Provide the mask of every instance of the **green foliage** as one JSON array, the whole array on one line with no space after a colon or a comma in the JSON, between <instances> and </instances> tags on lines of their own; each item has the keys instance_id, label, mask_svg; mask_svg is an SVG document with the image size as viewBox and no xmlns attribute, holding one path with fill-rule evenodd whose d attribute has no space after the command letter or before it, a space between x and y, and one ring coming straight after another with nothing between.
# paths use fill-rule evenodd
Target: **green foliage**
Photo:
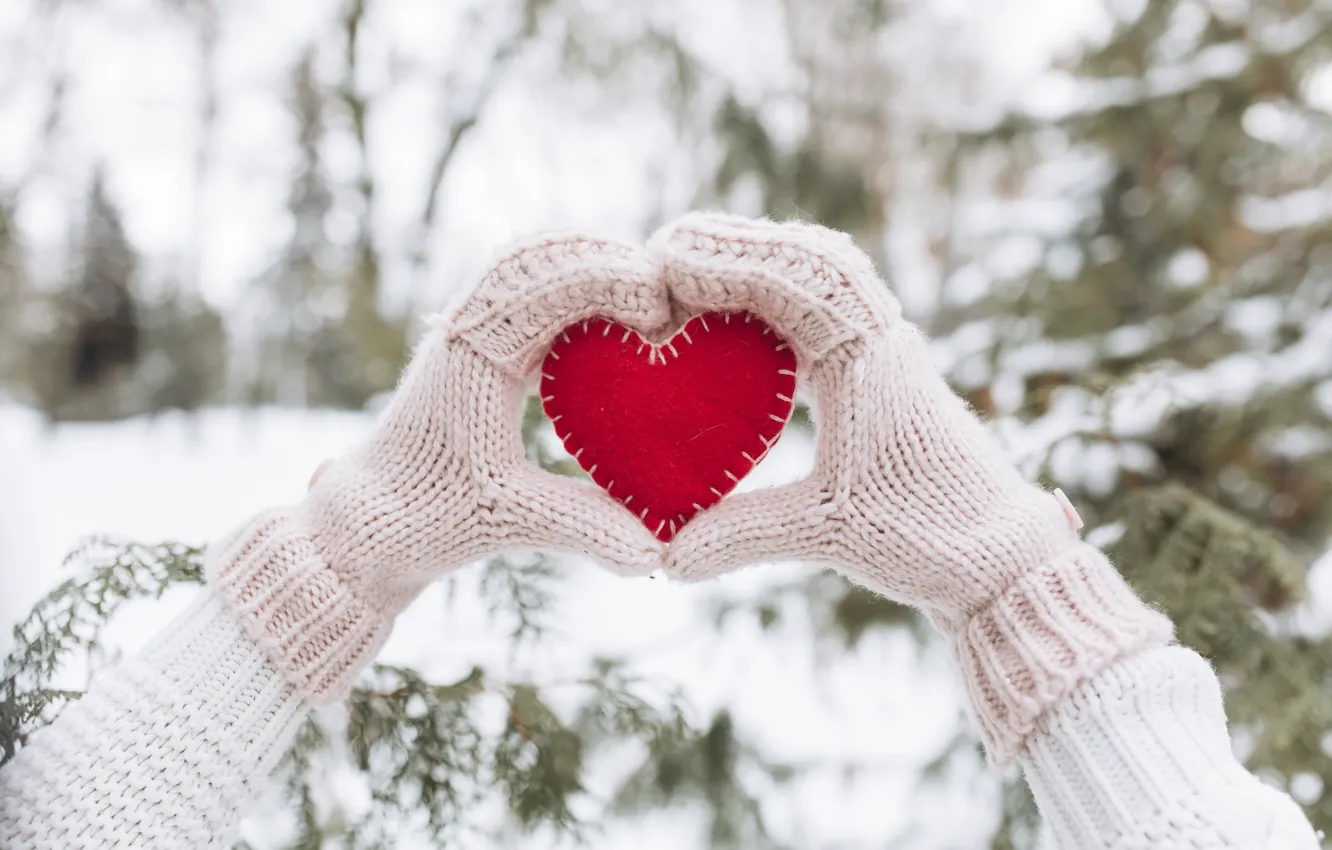
<instances>
[{"instance_id":1,"label":"green foliage","mask_svg":"<svg viewBox=\"0 0 1332 850\"><path fill-rule=\"evenodd\" d=\"M142 545L99 538L91 540L72 553L65 563L81 565L80 576L68 579L40 600L26 619L14 628L15 648L5 660L0 685L0 765L11 759L33 730L49 722L61 706L81 695L81 691L54 687L52 681L77 652L91 657L104 624L128 601L141 598L159 598L173 584L202 582L200 549L176 544Z\"/></svg>"},{"instance_id":2,"label":"green foliage","mask_svg":"<svg viewBox=\"0 0 1332 850\"><path fill-rule=\"evenodd\" d=\"M1039 833L1039 816L1029 787L1025 781L1010 781L1004 785L1001 807L1001 819L994 838L990 846L990 850L1017 850L1036 846Z\"/></svg>"},{"instance_id":3,"label":"green foliage","mask_svg":"<svg viewBox=\"0 0 1332 850\"><path fill-rule=\"evenodd\" d=\"M1165 611L1174 620L1178 640L1211 660L1223 683L1232 735L1241 742L1245 766L1289 792L1295 778L1332 776L1332 757L1324 743L1332 738L1332 638L1304 636L1281 627L1280 615L1305 599L1305 566L1275 536L1177 483L1127 492L1117 515L1125 530L1110 554L1123 573L1145 599ZM1005 784L1001 824L991 850L1015 850L1035 847L1037 812L1024 782L1016 778ZM1327 831L1332 825L1332 794L1323 791L1305 807L1316 828Z\"/></svg>"},{"instance_id":4,"label":"green foliage","mask_svg":"<svg viewBox=\"0 0 1332 850\"><path fill-rule=\"evenodd\" d=\"M1305 559L1323 550L1332 528L1332 410L1316 398L1332 375L1332 363L1314 354L1332 323L1326 223L1293 215L1297 194L1332 169L1331 118L1311 100L1309 81L1326 66L1332 25L1302 0L1236 20L1191 0L1170 0L1145 5L1139 15L1121 21L1108 40L1086 52L1073 68L1086 105L1050 121L1015 114L989 132L960 136L954 157L962 163L1000 153L1010 164L1002 196L1049 199L1022 181L1032 167L1052 168L1051 148L1064 153L1052 161L1068 170L1058 198L1076 212L1063 231L1026 227L1020 218L967 246L977 259L1013 237L1031 238L1041 249L1036 265L994 280L984 297L949 307L937 319L941 332L979 321L992 327L997 341L970 364L989 371L982 384L1018 375L1025 385L1017 413L1027 418L1045 415L1055 400L1081 391L1110 404L1125 387L1154 383L1171 398L1170 409L1148 436L1123 433L1107 424L1093 438L1111 445L1145 444L1153 463L1146 480L1180 482L1231 510L1279 533ZM1052 340L1066 344L1080 365L1007 366ZM1058 482L1094 513L1111 509L1120 492L1095 492L1075 481ZM1263 377L1248 392L1230 385L1246 368ZM1222 54L1234 58L1230 71L1207 71ZM1273 35L1283 25L1303 35L1286 42Z\"/></svg>"},{"instance_id":5,"label":"green foliage","mask_svg":"<svg viewBox=\"0 0 1332 850\"><path fill-rule=\"evenodd\" d=\"M486 760L483 750L484 737L471 721L470 701L483 690L483 671L474 668L464 679L445 685L432 685L410 670L377 666L370 677L375 685L358 688L349 701L346 734L356 766L363 773L374 776L372 792L376 806L372 822L357 824L356 838L383 840L393 831L376 828L382 820L389 823L417 812L425 812L428 829L438 837L465 821L468 811L480 801L472 778L479 775ZM293 773L292 780L304 783L311 779L307 774Z\"/></svg>"},{"instance_id":6,"label":"green foliage","mask_svg":"<svg viewBox=\"0 0 1332 850\"><path fill-rule=\"evenodd\" d=\"M193 410L216 397L223 387L226 364L226 331L219 313L172 281L148 298L137 270L138 258L124 231L118 206L107 191L99 171L90 189L76 265L80 272L53 291L31 285L13 235L0 220L0 307L13 327L0 328L0 354L0 375L17 397L41 410L51 420L103 420L172 409ZM12 340L18 346L12 351L3 344Z\"/></svg>"},{"instance_id":7,"label":"green foliage","mask_svg":"<svg viewBox=\"0 0 1332 850\"><path fill-rule=\"evenodd\" d=\"M1063 229L1043 228L1014 216L985 237L966 242L957 262L984 263L990 251L1020 238L1040 247L1033 264L993 279L981 297L948 297L936 321L943 334L986 326L996 340L967 363L971 398L988 412L1050 422L1075 407L1084 423L1057 442L1042 464L1046 480L1070 493L1092 525L1123 523L1115 560L1137 589L1172 615L1181 640L1213 660L1225 685L1228 712L1248 766L1279 786L1332 774L1325 742L1332 731L1332 701L1327 697L1332 649L1328 636L1305 636L1290 627L1287 612L1304 598L1307 567L1332 537L1332 409L1318 395L1332 385L1332 362L1313 354L1332 326L1326 222L1290 215L1291 198L1332 171L1331 118L1311 100L1309 81L1326 68L1332 23L1301 0L1230 18L1217 5L1164 0L1121 18L1106 40L1089 48L1069 69L1083 95L1080 108L1048 120L1015 113L987 132L959 135L948 174L960 182L970 163L1003 159L1006 168L994 190L999 201L1049 199L1042 186L1059 185L1059 201L1075 211ZM1088 459L1093 451L1117 470L1111 480L1090 480L1053 456ZM1318 828L1332 829L1332 788L1302 800ZM1031 847L1006 818L995 847ZM1150 398L1167 399L1153 422L1137 408ZM1021 395L996 402L1005 383L1010 391L1019 378ZM1301 37L1276 39L1281 26Z\"/></svg>"},{"instance_id":8,"label":"green foliage","mask_svg":"<svg viewBox=\"0 0 1332 850\"><path fill-rule=\"evenodd\" d=\"M732 718L723 710L704 729L670 728L671 734L654 736L649 743L648 760L628 778L614 799L614 809L621 812L640 811L690 802L705 808L708 818L707 846L718 848L781 847L767 831L758 803L739 778L746 771L756 771L777 782L789 778L789 771L780 766L766 762L759 753L738 740Z\"/></svg>"},{"instance_id":9,"label":"green foliage","mask_svg":"<svg viewBox=\"0 0 1332 850\"><path fill-rule=\"evenodd\" d=\"M453 683L435 685L408 668L375 665L352 692L346 704L346 722L337 726L326 716L309 719L305 732L279 769L291 807L300 814L300 835L293 847L315 846L337 837L349 848L390 846L406 827L442 845L477 827L474 814L492 800L503 802L516 826L523 830L543 829L579 836L587 825L573 813L573 803L583 794L584 754L590 748L574 726L565 723L545 702L549 689L584 691L595 705L607 693L622 703L634 701L626 683L609 686L604 676L555 686L496 681L479 667ZM344 739L351 763L369 788L372 804L366 813L319 813L313 805L322 775L310 767L313 755L326 758L333 738ZM615 742L649 733L656 718L645 712L633 722L620 722ZM507 718L497 731L484 721L498 706ZM614 699L600 710L613 712Z\"/></svg>"},{"instance_id":10,"label":"green foliage","mask_svg":"<svg viewBox=\"0 0 1332 850\"><path fill-rule=\"evenodd\" d=\"M1273 616L1304 599L1304 566L1268 532L1176 485L1135 492L1128 500L1125 535L1115 554L1125 573L1148 600L1162 607L1176 623L1178 639L1210 659L1227 687L1227 714L1247 745L1247 766L1289 790L1291 780L1297 776L1332 777L1332 756L1324 742L1332 739L1332 638L1304 636L1273 627ZM1306 807L1317 828L1332 832L1332 791L1326 789Z\"/></svg>"},{"instance_id":11,"label":"green foliage","mask_svg":"<svg viewBox=\"0 0 1332 850\"><path fill-rule=\"evenodd\" d=\"M758 114L733 98L726 98L718 109L714 121L714 129L727 151L714 176L714 190L725 198L744 177L757 178L763 192L763 208L776 218L801 217L835 229L859 234L875 216L874 202L869 185L857 170L820 154L817 149L807 145L789 153L781 150L774 142Z\"/></svg>"},{"instance_id":12,"label":"green foliage","mask_svg":"<svg viewBox=\"0 0 1332 850\"><path fill-rule=\"evenodd\" d=\"M770 585L758 593L737 599L720 599L714 605L713 620L719 628L728 618L740 614L754 617L764 630L779 629L793 612L799 611L817 634L827 636L843 649L854 649L865 635L876 629L906 629L921 643L929 641L935 634L917 610L893 601L853 584L833 571L819 570L789 581Z\"/></svg>"}]
</instances>

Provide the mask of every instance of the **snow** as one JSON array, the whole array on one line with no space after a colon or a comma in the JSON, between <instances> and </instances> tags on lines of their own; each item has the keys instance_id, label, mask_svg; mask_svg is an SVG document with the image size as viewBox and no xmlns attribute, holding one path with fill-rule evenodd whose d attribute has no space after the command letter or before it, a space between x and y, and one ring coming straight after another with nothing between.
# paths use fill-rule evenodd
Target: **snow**
<instances>
[{"instance_id":1,"label":"snow","mask_svg":"<svg viewBox=\"0 0 1332 850\"><path fill-rule=\"evenodd\" d=\"M299 500L307 477L321 459L343 452L366 429L366 417L339 413L302 414L291 411L215 410L194 418L175 414L108 424L64 424L48 430L36 414L19 407L0 407L0 479L6 482L0 519L0 576L7 591L0 599L0 623L15 623L41 594L66 576L59 570L63 557L81 539L92 533L108 533L146 541L169 539L196 544L214 538L262 506ZM13 645L7 630L0 638L0 652Z\"/></svg>"}]
</instances>

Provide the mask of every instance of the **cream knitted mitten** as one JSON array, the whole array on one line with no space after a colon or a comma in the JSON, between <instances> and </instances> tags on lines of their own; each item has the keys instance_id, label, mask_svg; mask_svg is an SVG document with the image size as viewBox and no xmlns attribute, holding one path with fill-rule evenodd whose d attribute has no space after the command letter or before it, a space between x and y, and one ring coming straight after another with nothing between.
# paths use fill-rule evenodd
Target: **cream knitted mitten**
<instances>
[{"instance_id":1,"label":"cream knitted mitten","mask_svg":"<svg viewBox=\"0 0 1332 850\"><path fill-rule=\"evenodd\" d=\"M786 559L826 562L884 596L918 606L952 640L990 756L1000 764L1013 758L1043 712L1103 668L1139 648L1169 642L1173 630L1167 618L1140 602L1100 551L1078 540L1057 498L1024 480L930 362L925 338L909 323L868 259L844 234L811 225L750 220L713 214L693 214L663 229L651 244L674 297L692 310L753 310L774 325L796 348L816 409L819 436L815 469L806 480L771 490L733 495L686 525L667 550L668 571L679 578L700 579L758 561Z\"/></svg>"},{"instance_id":2,"label":"cream knitted mitten","mask_svg":"<svg viewBox=\"0 0 1332 850\"><path fill-rule=\"evenodd\" d=\"M549 236L518 245L508 252L453 315L429 332L417 350L390 405L367 443L326 470L301 505L263 513L211 548L206 559L207 578L245 630L306 699L318 705L339 700L387 637L395 617L433 577L448 569L501 550L536 547L589 554L619 573L643 573L660 566L662 545L631 515L597 487L544 472L526 460L518 428L527 377L559 330L585 318L604 315L648 334L658 330L670 317L664 285L638 248L575 236Z\"/></svg>"}]
</instances>

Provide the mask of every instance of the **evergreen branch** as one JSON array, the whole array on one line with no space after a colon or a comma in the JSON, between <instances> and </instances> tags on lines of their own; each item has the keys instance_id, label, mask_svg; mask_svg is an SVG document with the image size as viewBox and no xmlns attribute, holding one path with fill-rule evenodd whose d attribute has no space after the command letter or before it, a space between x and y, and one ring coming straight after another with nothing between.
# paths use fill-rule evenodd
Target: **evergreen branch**
<instances>
[{"instance_id":1,"label":"evergreen branch","mask_svg":"<svg viewBox=\"0 0 1332 850\"><path fill-rule=\"evenodd\" d=\"M516 824L525 830L546 828L577 836L585 826L574 814L573 799L584 793L588 754L638 739L659 751L671 741L701 740L703 733L688 726L678 693L661 708L639 693L643 683L627 678L612 662L597 662L591 675L561 683L488 681L480 668L458 681L438 686L407 667L374 666L346 701L346 726L334 729L327 717L313 716L304 723L277 770L298 829L292 848L316 848L335 835L349 848L391 847L404 828L417 828L442 843L473 827L471 816L486 800L502 801ZM81 566L77 574L50 593L15 630L16 649L6 661L0 715L7 761L34 729L51 721L59 708L83 692L50 687L50 681L65 668L74 653L94 647L105 624L131 599L160 597L172 584L202 582L202 550L176 544L148 545L95 538L80 547L68 560ZM550 563L541 558L524 565L497 558L482 581L493 615L515 615L518 623L510 636L516 641L543 632L541 613L553 599L547 585L556 575ZM360 815L328 810L322 790L329 759L346 759L369 787L372 806ZM587 693L572 722L565 722L547 702L549 690L571 687ZM481 722L497 701L504 706L505 723L498 731Z\"/></svg>"},{"instance_id":2,"label":"evergreen branch","mask_svg":"<svg viewBox=\"0 0 1332 850\"><path fill-rule=\"evenodd\" d=\"M0 694L0 766L12 759L30 733L53 720L60 707L81 695L81 691L52 688L49 683L74 652L94 649L103 626L127 601L140 598L159 598L174 583L202 583L202 549L173 543L151 545L97 538L88 539L66 558L65 567L77 566L78 576L65 581L39 601L25 620L14 628L15 647L4 662Z\"/></svg>"},{"instance_id":3,"label":"evergreen branch","mask_svg":"<svg viewBox=\"0 0 1332 850\"><path fill-rule=\"evenodd\" d=\"M854 648L867 633L880 628L894 629L905 628L922 644L929 640L933 633L924 618L915 609L853 584L842 576L829 570L821 570L792 580L775 584L757 594L738 599L722 599L714 602L712 618L719 627L730 617L743 614L755 617L764 630L776 627L781 621L786 600L793 600L805 608L816 633L833 637L846 649Z\"/></svg>"},{"instance_id":4,"label":"evergreen branch","mask_svg":"<svg viewBox=\"0 0 1332 850\"><path fill-rule=\"evenodd\" d=\"M703 728L691 725L678 692L650 700L645 682L627 675L616 661L598 660L590 676L564 682L497 681L477 667L457 682L435 686L411 669L377 665L349 697L347 726L334 731L312 719L281 766L289 804L299 817L300 833L292 848L314 847L310 836L338 837L350 848L390 847L408 824L433 843L445 845L477 827L474 814L500 801L521 831L546 830L580 839L591 824L574 813L574 799L587 796L586 778L594 756L637 741L647 752L638 770L609 801L608 815L632 817L652 805L715 800L709 827L711 847L772 846L755 797L740 779L742 771L759 766L781 782L793 774L781 767L764 765L754 750L738 740L724 712ZM352 766L367 784L373 804L368 812L350 818L347 812L319 812L314 805L326 772L314 767L333 739L344 739ZM554 689L574 688L587 694L568 722L548 702ZM497 730L483 720L502 706L504 721Z\"/></svg>"},{"instance_id":5,"label":"evergreen branch","mask_svg":"<svg viewBox=\"0 0 1332 850\"><path fill-rule=\"evenodd\" d=\"M542 554L535 554L527 562L513 556L499 556L486 562L481 576L479 589L487 605L492 621L508 620L512 622L509 633L510 642L515 649L522 643L544 637L549 629L547 617L554 601L554 592L550 586L561 578L551 558Z\"/></svg>"}]
</instances>

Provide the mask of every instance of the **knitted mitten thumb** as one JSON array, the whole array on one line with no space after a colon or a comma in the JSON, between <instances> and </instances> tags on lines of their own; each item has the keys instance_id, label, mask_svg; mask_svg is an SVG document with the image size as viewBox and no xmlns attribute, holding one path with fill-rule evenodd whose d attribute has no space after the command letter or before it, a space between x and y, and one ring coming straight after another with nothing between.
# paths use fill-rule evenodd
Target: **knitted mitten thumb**
<instances>
[{"instance_id":1,"label":"knitted mitten thumb","mask_svg":"<svg viewBox=\"0 0 1332 850\"><path fill-rule=\"evenodd\" d=\"M1056 497L1025 481L930 362L926 341L908 321L867 258L844 234L800 223L781 224L714 215L691 215L668 227L653 242L673 296L692 310L754 310L792 342L816 407L818 442L815 468L806 480L771 490L734 495L693 520L674 538L667 555L667 570L677 577L696 580L760 560L806 560L833 564L857 582L894 599L918 606L950 638L992 759L1010 760L1043 712L1083 680L1137 648L1169 641L1173 629L1165 617L1140 602L1101 553L1078 539Z\"/></svg>"},{"instance_id":2,"label":"knitted mitten thumb","mask_svg":"<svg viewBox=\"0 0 1332 850\"><path fill-rule=\"evenodd\" d=\"M510 250L451 317L437 323L418 347L387 410L367 443L325 470L301 505L263 513L211 548L205 560L208 580L248 633L305 697L317 705L341 698L387 637L395 617L433 577L464 563L504 550L542 548L587 554L620 573L646 573L660 564L661 544L600 488L546 472L525 460L519 427L526 377L554 336L569 324L600 314L649 334L669 319L668 299L654 270L635 248L572 235L531 240Z\"/></svg>"}]
</instances>

